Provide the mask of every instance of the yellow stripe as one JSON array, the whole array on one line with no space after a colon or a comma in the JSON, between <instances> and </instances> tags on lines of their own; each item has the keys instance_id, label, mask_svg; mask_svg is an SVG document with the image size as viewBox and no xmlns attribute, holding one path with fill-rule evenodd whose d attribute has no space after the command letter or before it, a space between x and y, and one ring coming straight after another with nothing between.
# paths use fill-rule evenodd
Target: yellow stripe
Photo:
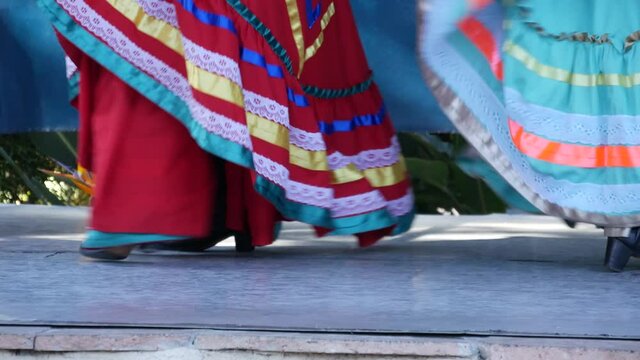
<instances>
[{"instance_id":1,"label":"yellow stripe","mask_svg":"<svg viewBox=\"0 0 640 360\"><path fill-rule=\"evenodd\" d=\"M181 55L183 54L183 48L181 38L180 31L168 23L149 15L138 5L136 1L128 0L107 0L110 4L124 16L135 24L140 31L155 38ZM239 86L227 78L207 71L198 67L189 61L186 61L187 76L191 86L200 91L211 96L230 102L241 107L245 106L244 105L242 90Z\"/></svg>"},{"instance_id":2,"label":"yellow stripe","mask_svg":"<svg viewBox=\"0 0 640 360\"><path fill-rule=\"evenodd\" d=\"M332 180L333 184L342 184L355 181L366 178L371 185L375 187L382 187L394 185L406 179L406 167L403 157L396 164L386 167L367 169L363 171L357 169L352 163L340 169L334 170Z\"/></svg>"},{"instance_id":3,"label":"yellow stripe","mask_svg":"<svg viewBox=\"0 0 640 360\"><path fill-rule=\"evenodd\" d=\"M363 173L358 169L352 163L344 167L332 171L332 184L342 184L357 181L363 179L364 177Z\"/></svg>"},{"instance_id":4,"label":"yellow stripe","mask_svg":"<svg viewBox=\"0 0 640 360\"><path fill-rule=\"evenodd\" d=\"M246 114L247 124L251 135L262 140L280 147L289 151L290 157L290 163L310 170L321 171L329 171L327 156L325 151L311 151L301 148L289 143L289 132L287 128L281 125L252 113L248 112Z\"/></svg>"},{"instance_id":5,"label":"yellow stripe","mask_svg":"<svg viewBox=\"0 0 640 360\"><path fill-rule=\"evenodd\" d=\"M364 175L371 184L375 187L382 187L394 185L404 180L406 177L407 172L404 160L402 157L396 164L387 167L367 169L363 171Z\"/></svg>"},{"instance_id":6,"label":"yellow stripe","mask_svg":"<svg viewBox=\"0 0 640 360\"><path fill-rule=\"evenodd\" d=\"M290 163L309 170L320 171L329 171L327 155L325 151L311 151L301 148L289 143L289 132L287 128L281 125L252 113L248 112L246 114L247 123L251 136L258 138L269 143L280 147L289 151L290 157ZM332 171L332 182L335 184L342 184L355 181L366 178L371 185L375 187L382 187L396 184L406 179L406 167L403 157L395 164L387 167L367 169L363 171L356 168L352 163L340 169Z\"/></svg>"},{"instance_id":7,"label":"yellow stripe","mask_svg":"<svg viewBox=\"0 0 640 360\"><path fill-rule=\"evenodd\" d=\"M297 4L297 0L286 0L291 28L296 46L298 50L299 67L298 76L299 78L304 66L305 58L304 59L305 51L305 46L299 9Z\"/></svg>"},{"instance_id":8,"label":"yellow stripe","mask_svg":"<svg viewBox=\"0 0 640 360\"><path fill-rule=\"evenodd\" d=\"M640 73L636 73L628 75L618 74L593 74L575 73L562 69L543 64L531 54L521 47L510 41L506 41L504 47L504 51L523 64L528 69L542 77L570 84L576 86L592 87L593 86L619 86L627 88L640 85Z\"/></svg>"},{"instance_id":9,"label":"yellow stripe","mask_svg":"<svg viewBox=\"0 0 640 360\"><path fill-rule=\"evenodd\" d=\"M290 162L296 165L307 169L319 171L328 171L329 169L327 156L325 151L310 151L296 146L292 144L289 146L290 156Z\"/></svg>"},{"instance_id":10,"label":"yellow stripe","mask_svg":"<svg viewBox=\"0 0 640 360\"><path fill-rule=\"evenodd\" d=\"M244 102L242 88L228 78L212 73L202 69L190 62L186 60L186 67L189 84L195 89L206 94L232 103L240 107L244 107Z\"/></svg>"},{"instance_id":11,"label":"yellow stripe","mask_svg":"<svg viewBox=\"0 0 640 360\"><path fill-rule=\"evenodd\" d=\"M109 4L124 16L135 24L138 30L160 41L168 47L182 55L183 53L183 47L180 32L170 24L147 14L135 1L129 0L107 0Z\"/></svg>"},{"instance_id":12,"label":"yellow stripe","mask_svg":"<svg viewBox=\"0 0 640 360\"><path fill-rule=\"evenodd\" d=\"M287 128L272 121L249 112L246 112L246 120L250 135L285 149L289 149L289 132Z\"/></svg>"},{"instance_id":13,"label":"yellow stripe","mask_svg":"<svg viewBox=\"0 0 640 360\"><path fill-rule=\"evenodd\" d=\"M305 54L305 61L307 61L316 54L322 45L324 41L324 31L329 24L332 18L335 13L335 6L333 2L332 2L323 16L321 20L321 31L319 35L315 40L313 44L307 47Z\"/></svg>"}]
</instances>

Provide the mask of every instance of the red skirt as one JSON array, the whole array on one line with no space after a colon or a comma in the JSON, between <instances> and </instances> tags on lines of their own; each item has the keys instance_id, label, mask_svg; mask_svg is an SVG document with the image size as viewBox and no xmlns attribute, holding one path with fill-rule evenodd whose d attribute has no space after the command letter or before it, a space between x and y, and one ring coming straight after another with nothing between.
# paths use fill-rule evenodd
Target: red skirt
<instances>
[{"instance_id":1,"label":"red skirt","mask_svg":"<svg viewBox=\"0 0 640 360\"><path fill-rule=\"evenodd\" d=\"M78 105L81 116L80 164L94 171L96 184L93 206L92 229L104 232L154 234L198 237L212 232L212 219L221 216L216 206L224 196L225 225L237 230L257 229L250 232L259 246L272 242L274 223L281 220L298 220L315 226L319 234L359 234L362 245L369 245L387 233L407 231L413 216L413 201L408 176L390 120L366 62L347 1L316 1L284 0L278 2L226 0L106 0L38 0L57 28L73 69L77 67L80 78Z\"/></svg>"}]
</instances>

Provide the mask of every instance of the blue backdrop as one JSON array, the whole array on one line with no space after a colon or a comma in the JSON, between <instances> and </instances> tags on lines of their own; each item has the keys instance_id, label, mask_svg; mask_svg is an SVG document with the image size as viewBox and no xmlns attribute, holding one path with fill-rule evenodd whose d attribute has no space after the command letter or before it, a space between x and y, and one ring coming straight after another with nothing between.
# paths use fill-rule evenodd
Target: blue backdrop
<instances>
[{"instance_id":1,"label":"blue backdrop","mask_svg":"<svg viewBox=\"0 0 640 360\"><path fill-rule=\"evenodd\" d=\"M56 41L54 33L33 0L0 0L0 132L10 132L40 130L71 130L77 128L77 115L68 103L68 95L63 54Z\"/></svg>"},{"instance_id":2,"label":"blue backdrop","mask_svg":"<svg viewBox=\"0 0 640 360\"><path fill-rule=\"evenodd\" d=\"M424 83L417 60L416 50L416 3L411 0L351 0L359 31L367 54L368 60L383 94L391 115L398 130L409 131L453 132L454 127L440 110L433 96Z\"/></svg>"},{"instance_id":3,"label":"blue backdrop","mask_svg":"<svg viewBox=\"0 0 640 360\"><path fill-rule=\"evenodd\" d=\"M51 28L33 0L0 0L0 133L43 130L74 130L77 125L77 113L69 106L63 56ZM452 131L452 126L438 108L432 96L422 81L415 53L416 20L414 0L351 0L364 45L376 79L385 97L386 103L398 130L439 132Z\"/></svg>"}]
</instances>

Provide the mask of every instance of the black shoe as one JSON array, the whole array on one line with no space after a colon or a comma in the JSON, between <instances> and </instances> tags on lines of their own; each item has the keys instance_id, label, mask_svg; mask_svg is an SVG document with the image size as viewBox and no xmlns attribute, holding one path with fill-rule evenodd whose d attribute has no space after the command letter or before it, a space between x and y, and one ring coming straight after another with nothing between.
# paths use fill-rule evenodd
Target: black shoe
<instances>
[{"instance_id":1,"label":"black shoe","mask_svg":"<svg viewBox=\"0 0 640 360\"><path fill-rule=\"evenodd\" d=\"M245 253L251 252L255 250L255 247L252 242L251 235L244 233L236 233L235 238L235 246L236 252Z\"/></svg>"},{"instance_id":2,"label":"black shoe","mask_svg":"<svg viewBox=\"0 0 640 360\"><path fill-rule=\"evenodd\" d=\"M127 258L135 246L133 245L124 245L126 246L121 246L101 248L86 248L80 247L80 254L86 257L94 259L103 260L123 260Z\"/></svg>"},{"instance_id":3,"label":"black shoe","mask_svg":"<svg viewBox=\"0 0 640 360\"><path fill-rule=\"evenodd\" d=\"M223 232L225 233L214 234L206 238L169 241L165 241L146 244L140 246L140 250L149 252L156 251L167 251L190 252L203 252L229 237L233 234L230 232Z\"/></svg>"},{"instance_id":4,"label":"black shoe","mask_svg":"<svg viewBox=\"0 0 640 360\"><path fill-rule=\"evenodd\" d=\"M618 272L623 271L631 256L640 256L640 231L637 227L631 229L628 237L608 237L605 259L605 264L611 271Z\"/></svg>"}]
</instances>

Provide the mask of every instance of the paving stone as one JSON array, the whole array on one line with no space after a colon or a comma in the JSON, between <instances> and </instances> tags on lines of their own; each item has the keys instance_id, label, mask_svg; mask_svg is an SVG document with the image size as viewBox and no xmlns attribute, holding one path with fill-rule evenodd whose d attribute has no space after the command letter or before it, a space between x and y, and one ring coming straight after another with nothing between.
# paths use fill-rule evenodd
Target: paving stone
<instances>
[{"instance_id":1,"label":"paving stone","mask_svg":"<svg viewBox=\"0 0 640 360\"><path fill-rule=\"evenodd\" d=\"M576 360L640 360L640 341L616 341L569 339L533 339L493 338L483 341L481 348L481 353L485 359L492 360L533 359Z\"/></svg>"},{"instance_id":2,"label":"paving stone","mask_svg":"<svg viewBox=\"0 0 640 360\"><path fill-rule=\"evenodd\" d=\"M242 350L246 351L300 353L338 354L379 355L410 356L451 357L465 358L474 356L477 352L477 348L471 343L454 338L443 339L395 336L378 336L330 335L301 333L287 334L252 332L207 332L196 335L195 347L205 350Z\"/></svg>"},{"instance_id":3,"label":"paving stone","mask_svg":"<svg viewBox=\"0 0 640 360\"><path fill-rule=\"evenodd\" d=\"M84 329L49 330L38 335L35 341L35 351L59 352L100 351L113 351L117 352L128 351L154 351L192 346L194 331L174 330L166 330L162 331L137 329Z\"/></svg>"},{"instance_id":4,"label":"paving stone","mask_svg":"<svg viewBox=\"0 0 640 360\"><path fill-rule=\"evenodd\" d=\"M436 337L352 335L240 331L154 329L111 329L91 328L53 329L34 327L0 327L0 341L16 336L31 340L31 346L16 347L14 343L5 342L0 348L0 359L34 360L38 359L135 360L169 359L186 360L398 360L430 359L435 360L516 360L538 359L561 360L640 360L640 341L588 339L562 339L523 337Z\"/></svg>"},{"instance_id":5,"label":"paving stone","mask_svg":"<svg viewBox=\"0 0 640 360\"><path fill-rule=\"evenodd\" d=\"M7 350L29 350L34 349L35 336L49 329L45 327L28 327L0 326L0 349Z\"/></svg>"}]
</instances>

